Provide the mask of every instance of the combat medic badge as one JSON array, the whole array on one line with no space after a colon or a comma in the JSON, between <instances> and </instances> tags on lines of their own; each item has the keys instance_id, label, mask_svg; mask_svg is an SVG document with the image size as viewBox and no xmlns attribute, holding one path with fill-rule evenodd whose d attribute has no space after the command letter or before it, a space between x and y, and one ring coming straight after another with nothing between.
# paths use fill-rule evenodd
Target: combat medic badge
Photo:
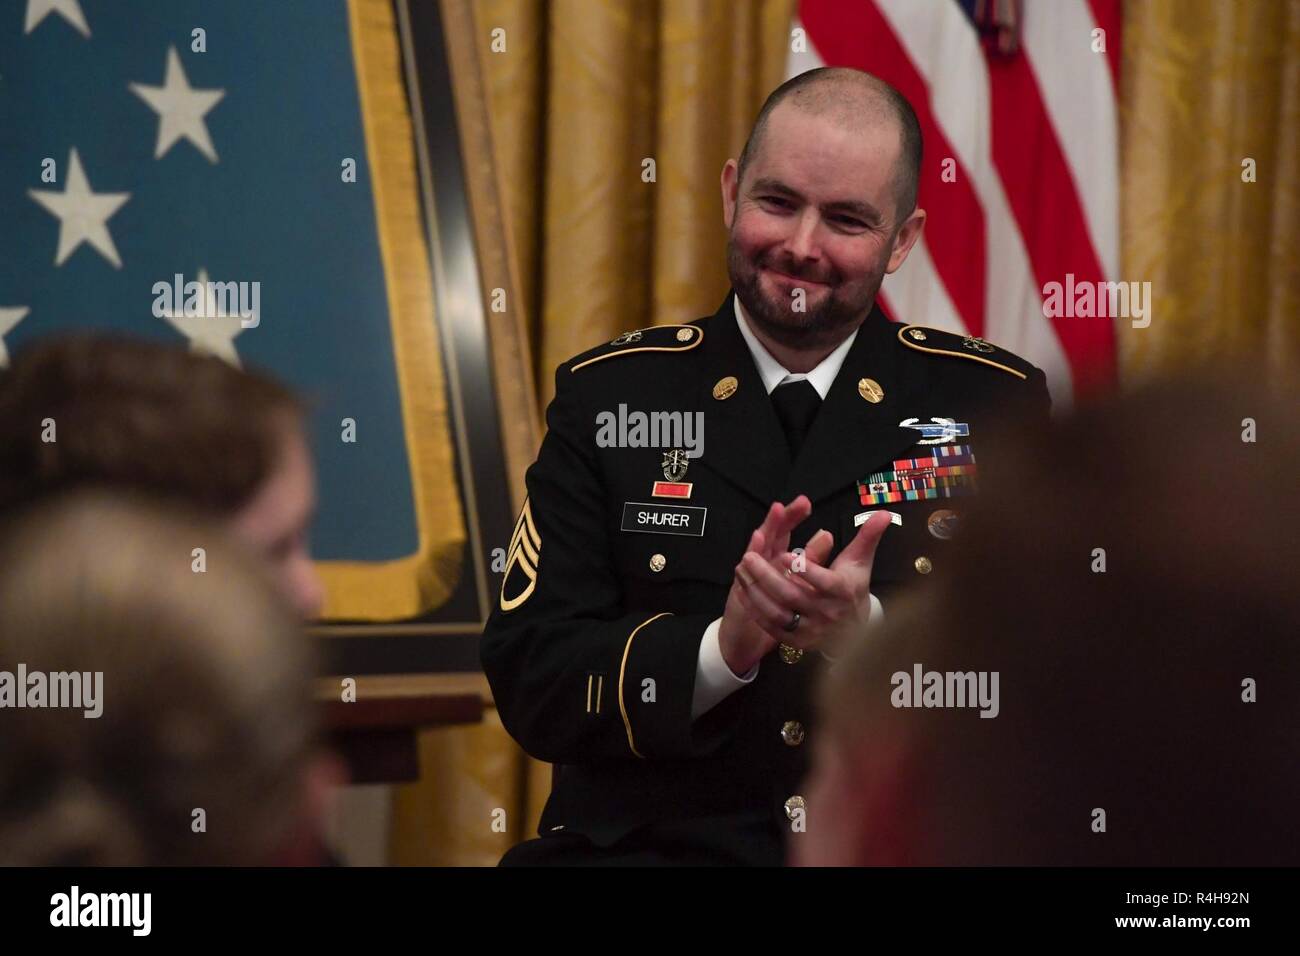
<instances>
[{"instance_id":1,"label":"combat medic badge","mask_svg":"<svg viewBox=\"0 0 1300 956\"><path fill-rule=\"evenodd\" d=\"M541 540L531 514L530 500L526 499L512 535L499 599L500 609L504 612L512 611L525 603L534 591L538 575Z\"/></svg>"}]
</instances>

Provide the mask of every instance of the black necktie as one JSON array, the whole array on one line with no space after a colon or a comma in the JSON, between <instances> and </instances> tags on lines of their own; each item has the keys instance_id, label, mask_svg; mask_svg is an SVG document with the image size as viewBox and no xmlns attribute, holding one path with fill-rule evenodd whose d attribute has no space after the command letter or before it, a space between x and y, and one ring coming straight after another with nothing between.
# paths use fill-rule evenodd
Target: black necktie
<instances>
[{"instance_id":1,"label":"black necktie","mask_svg":"<svg viewBox=\"0 0 1300 956\"><path fill-rule=\"evenodd\" d=\"M820 395L807 379L782 384L774 389L771 396L776 414L784 430L792 461L795 459L822 402Z\"/></svg>"}]
</instances>

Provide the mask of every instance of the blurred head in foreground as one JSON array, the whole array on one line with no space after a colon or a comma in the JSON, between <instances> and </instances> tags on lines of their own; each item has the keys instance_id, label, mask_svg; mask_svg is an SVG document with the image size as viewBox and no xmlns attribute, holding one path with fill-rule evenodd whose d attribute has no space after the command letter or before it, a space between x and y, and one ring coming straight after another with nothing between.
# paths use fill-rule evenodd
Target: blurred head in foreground
<instances>
[{"instance_id":1,"label":"blurred head in foreground","mask_svg":"<svg viewBox=\"0 0 1300 956\"><path fill-rule=\"evenodd\" d=\"M0 537L0 787L0 865L286 865L318 863L326 790L335 781L335 763L316 748L312 647L293 615L243 549L225 543L221 528L123 498L78 495L29 511Z\"/></svg>"},{"instance_id":2,"label":"blurred head in foreground","mask_svg":"<svg viewBox=\"0 0 1300 956\"><path fill-rule=\"evenodd\" d=\"M815 865L1259 865L1300 863L1300 588L1300 525L1293 500L1300 467L1300 405L1244 385L1215 387L1202 378L1085 410L1055 430L1025 436L1002 472L980 473L982 500L958 540L965 546L935 586L889 614L881 633L838 664L823 691L824 728L808 790L807 832L791 840L794 862ZM1246 418L1258 431L1248 443Z\"/></svg>"},{"instance_id":3,"label":"blurred head in foreground","mask_svg":"<svg viewBox=\"0 0 1300 956\"><path fill-rule=\"evenodd\" d=\"M315 505L314 472L303 429L301 406L291 392L269 378L233 367L216 357L191 354L180 347L95 333L64 336L34 344L20 353L0 380L0 518L50 496L89 487L131 492L201 510L223 521L264 560L278 585L303 618L314 617L321 609L324 594L309 556L306 534Z\"/></svg>"}]
</instances>

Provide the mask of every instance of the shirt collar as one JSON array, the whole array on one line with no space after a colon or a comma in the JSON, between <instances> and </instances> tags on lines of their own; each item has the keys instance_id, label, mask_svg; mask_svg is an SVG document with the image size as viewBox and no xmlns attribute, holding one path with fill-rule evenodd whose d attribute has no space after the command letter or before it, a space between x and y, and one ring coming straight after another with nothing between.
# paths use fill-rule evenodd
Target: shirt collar
<instances>
[{"instance_id":1,"label":"shirt collar","mask_svg":"<svg viewBox=\"0 0 1300 956\"><path fill-rule=\"evenodd\" d=\"M737 324L753 358L768 395L780 384L807 379L824 401L858 333L857 328L832 352L808 373L792 373L782 366L767 350L752 332L747 315L738 297L734 296L734 306Z\"/></svg>"}]
</instances>

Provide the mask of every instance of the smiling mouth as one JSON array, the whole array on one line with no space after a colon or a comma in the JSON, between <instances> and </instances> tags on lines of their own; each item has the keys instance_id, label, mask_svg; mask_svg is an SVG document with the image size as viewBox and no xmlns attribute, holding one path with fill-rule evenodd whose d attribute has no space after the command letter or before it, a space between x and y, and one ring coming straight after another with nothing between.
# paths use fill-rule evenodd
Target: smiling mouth
<instances>
[{"instance_id":1,"label":"smiling mouth","mask_svg":"<svg viewBox=\"0 0 1300 956\"><path fill-rule=\"evenodd\" d=\"M794 276L779 270L768 267L763 267L765 271L790 283L797 285L822 286L827 286L828 283L803 277Z\"/></svg>"}]
</instances>

